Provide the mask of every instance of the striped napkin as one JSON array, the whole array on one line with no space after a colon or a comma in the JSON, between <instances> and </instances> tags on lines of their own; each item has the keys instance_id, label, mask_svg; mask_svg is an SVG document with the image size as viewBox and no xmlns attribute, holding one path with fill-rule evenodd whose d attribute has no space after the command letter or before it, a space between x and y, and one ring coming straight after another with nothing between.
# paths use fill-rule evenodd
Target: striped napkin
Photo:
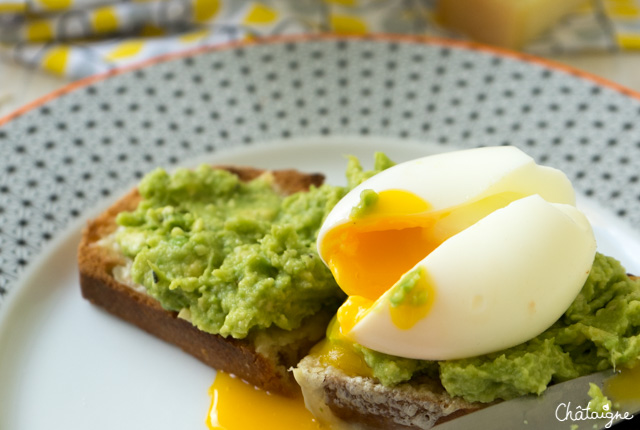
<instances>
[{"instance_id":1,"label":"striped napkin","mask_svg":"<svg viewBox=\"0 0 640 430\"><path fill-rule=\"evenodd\" d=\"M0 55L30 66L71 78L79 78L135 63L160 55L205 46L212 46L240 40L255 39L276 35L309 34L330 32L340 34L397 33L458 37L439 26L434 16L435 0L115 0L0 0ZM541 54L595 50L640 49L640 0L594 0L559 23L554 29L526 47L526 51Z\"/></svg>"}]
</instances>

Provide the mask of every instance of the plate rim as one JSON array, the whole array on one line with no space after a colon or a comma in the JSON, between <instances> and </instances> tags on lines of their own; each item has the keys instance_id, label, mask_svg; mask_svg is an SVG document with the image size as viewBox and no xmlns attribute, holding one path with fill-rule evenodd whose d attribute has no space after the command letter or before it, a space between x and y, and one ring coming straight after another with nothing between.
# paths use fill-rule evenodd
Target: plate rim
<instances>
[{"instance_id":1,"label":"plate rim","mask_svg":"<svg viewBox=\"0 0 640 430\"><path fill-rule=\"evenodd\" d=\"M409 48L422 49L435 48L456 50L474 55L484 54L507 59L514 65L520 64L527 67L535 67L541 71L547 70L560 72L561 76L585 85L593 85L613 89L612 97L622 96L622 102L640 101L640 93L586 72L533 55L467 41L462 41L436 37L381 33L362 36L354 35L348 36L332 34L311 34L267 37L248 41L234 41L218 45L204 46L158 56L106 72L95 75L73 82L29 103L4 117L0 117L0 127L62 96L120 75L171 61L214 52L232 52L236 49L267 47L276 47L289 44L305 46L310 43L325 42L328 48L334 47L329 43L350 42L355 45L371 42L379 47L394 43L403 44ZM67 229L73 228L74 221L56 230L52 242L46 244L35 252L34 257L28 266L38 265L38 258L50 248L58 237L64 236ZM0 309L6 308L13 290L18 288L9 288ZM29 270L28 267L22 276L15 277L12 281L12 285L19 284Z\"/></svg>"},{"instance_id":2,"label":"plate rim","mask_svg":"<svg viewBox=\"0 0 640 430\"><path fill-rule=\"evenodd\" d=\"M342 35L331 33L312 34L280 35L263 37L251 40L240 40L228 42L222 44L202 46L164 54L83 78L65 85L20 107L7 115L0 117L0 127L21 116L53 100L71 92L118 75L152 66L161 63L211 52L232 50L238 48L293 43L304 43L318 41L363 41L409 43L424 45L432 45L485 53L520 61L564 73L577 79L582 79L613 90L622 95L640 101L640 92L629 88L597 75L557 61L526 53L472 41L451 39L442 37L388 33L379 33L363 35Z\"/></svg>"}]
</instances>

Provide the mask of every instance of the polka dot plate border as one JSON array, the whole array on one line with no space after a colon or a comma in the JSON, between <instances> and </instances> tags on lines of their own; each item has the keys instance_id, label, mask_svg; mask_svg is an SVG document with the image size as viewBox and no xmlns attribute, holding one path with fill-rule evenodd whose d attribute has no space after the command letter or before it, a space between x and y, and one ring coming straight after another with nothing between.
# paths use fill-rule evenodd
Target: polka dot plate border
<instances>
[{"instance_id":1,"label":"polka dot plate border","mask_svg":"<svg viewBox=\"0 0 640 430\"><path fill-rule=\"evenodd\" d=\"M640 174L637 161L640 155L640 95L569 69L526 56L460 42L392 36L362 38L309 37L289 38L204 50L155 60L142 66L81 81L5 119L0 127L0 305L22 271L47 243L86 210L130 184L156 166L170 167L189 159L226 148L245 147L309 136L372 136L433 143L446 149L508 144L521 147L539 162L565 170L577 189L635 228L640 224Z\"/></svg>"}]
</instances>

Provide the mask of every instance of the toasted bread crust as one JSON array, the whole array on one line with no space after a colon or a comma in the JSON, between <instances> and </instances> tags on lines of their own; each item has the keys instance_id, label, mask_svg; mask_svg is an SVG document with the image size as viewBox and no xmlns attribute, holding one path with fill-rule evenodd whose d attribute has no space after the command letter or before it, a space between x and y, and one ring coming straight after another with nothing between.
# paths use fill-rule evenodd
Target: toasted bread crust
<instances>
[{"instance_id":1,"label":"toasted bread crust","mask_svg":"<svg viewBox=\"0 0 640 430\"><path fill-rule=\"evenodd\" d=\"M295 378L302 388L307 406L321 420L340 428L359 429L371 429L424 430L449 420L475 411L487 405L467 402L460 398L451 397L438 382L426 377L394 387L386 387L371 378L349 376L334 367L322 364L317 357L310 355L302 360L294 370Z\"/></svg>"},{"instance_id":2,"label":"toasted bread crust","mask_svg":"<svg viewBox=\"0 0 640 430\"><path fill-rule=\"evenodd\" d=\"M141 199L138 191L134 189L89 223L84 230L78 250L78 259L81 289L83 297L111 313L180 348L212 367L232 373L263 389L287 395L293 395L299 391L298 387L290 373L285 370L296 362L278 362L257 352L253 341L246 339L240 340L207 333L199 330L190 323L177 317L177 313L163 309L159 303L149 295L139 292L117 281L113 275L113 268L125 264L123 257L105 247L99 246L97 242L114 232L117 227L115 219L119 212L135 210ZM325 177L319 174L304 174L294 170L272 171L274 178L274 188L284 195L308 190L311 185L321 185ZM285 347L296 349L279 355L299 360L321 336L323 331L318 338L310 338ZM246 167L220 166L236 175L243 181L248 181L262 174L264 170Z\"/></svg>"}]
</instances>

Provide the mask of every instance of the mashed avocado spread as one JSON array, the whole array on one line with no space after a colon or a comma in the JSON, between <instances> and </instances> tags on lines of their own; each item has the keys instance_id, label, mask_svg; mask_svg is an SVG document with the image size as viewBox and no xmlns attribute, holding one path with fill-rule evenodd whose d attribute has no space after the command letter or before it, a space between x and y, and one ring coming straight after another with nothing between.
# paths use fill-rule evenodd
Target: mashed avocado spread
<instances>
[{"instance_id":1,"label":"mashed avocado spread","mask_svg":"<svg viewBox=\"0 0 640 430\"><path fill-rule=\"evenodd\" d=\"M193 324L203 331L238 338L245 338L251 330L275 326L288 330L299 327L303 319L323 309L336 310L345 297L316 252L316 235L326 215L350 188L393 164L385 155L377 153L372 171L364 171L356 158L350 157L347 168L348 187L324 185L283 198L272 188L273 178L268 173L248 183L241 182L233 173L203 165L194 170L179 169L171 175L159 168L145 176L138 187L142 200L135 211L119 213L116 221L120 227L116 234L116 241L125 255L133 260L131 274L133 281L141 285L167 309L175 311L187 310Z\"/></svg>"},{"instance_id":2,"label":"mashed avocado spread","mask_svg":"<svg viewBox=\"0 0 640 430\"><path fill-rule=\"evenodd\" d=\"M275 326L289 330L299 327L303 319L323 309L336 310L344 296L316 252L316 235L326 215L351 188L394 164L385 156L377 152L373 171L364 171L356 158L350 157L347 168L348 187L324 185L283 198L273 190L271 176L267 174L245 184L233 174L202 165L195 170L180 169L171 175L161 169L150 172L139 185L142 201L136 211L119 213L116 240L125 255L133 260L131 275L134 281L142 286L167 309L178 311L188 309L191 321L203 331L244 339L252 330ZM544 391L550 382L560 382L614 366L633 366L640 356L640 282L629 279L621 265L614 259L598 254L585 285L568 310L552 327L528 342L506 350L469 359L437 362L407 359L383 354L335 337L336 324L329 325L328 340L315 347L316 354L331 358L339 351L340 364L349 363L350 373L376 377L383 385L392 386L424 376L439 378L448 393L472 401L488 402ZM401 302L412 290L409 283L396 292ZM366 212L368 204L353 210ZM364 200L376 200L374 193Z\"/></svg>"},{"instance_id":3,"label":"mashed avocado spread","mask_svg":"<svg viewBox=\"0 0 640 430\"><path fill-rule=\"evenodd\" d=\"M632 280L626 275L623 267L612 258L597 254L590 274L580 293L566 312L553 326L535 338L523 344L498 352L468 359L436 362L405 359L376 352L359 345L353 345L371 369L373 375L384 385L392 386L421 375L438 376L447 392L452 395L462 397L469 401L490 402L497 399L508 399L531 393L541 394L550 382L560 382L612 367L633 366L640 357L640 281Z\"/></svg>"}]
</instances>

